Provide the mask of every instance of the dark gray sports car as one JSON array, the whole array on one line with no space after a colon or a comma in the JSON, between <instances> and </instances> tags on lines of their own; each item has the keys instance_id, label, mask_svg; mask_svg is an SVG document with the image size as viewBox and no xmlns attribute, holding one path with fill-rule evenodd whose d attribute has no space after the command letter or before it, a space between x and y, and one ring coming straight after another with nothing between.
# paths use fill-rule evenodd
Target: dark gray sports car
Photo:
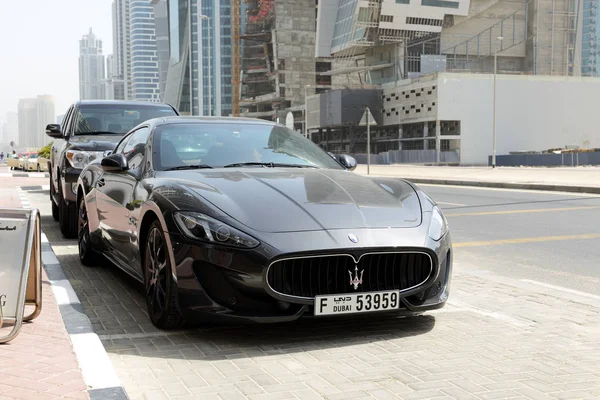
<instances>
[{"instance_id":1,"label":"dark gray sports car","mask_svg":"<svg viewBox=\"0 0 600 400\"><path fill-rule=\"evenodd\" d=\"M402 179L365 177L350 171L357 166L352 156L332 156L301 135L281 125L262 120L235 118L170 117L150 120L132 130L119 143L112 154L87 166L79 177L77 198L79 210L79 255L83 264L94 265L100 254L144 284L149 315L155 326L174 329L188 322L220 320L224 318L261 322L277 322L294 320L302 316L328 317L356 313L380 313L412 314L443 307L448 297L452 266L451 240L445 218L433 200L418 187Z\"/></svg>"}]
</instances>

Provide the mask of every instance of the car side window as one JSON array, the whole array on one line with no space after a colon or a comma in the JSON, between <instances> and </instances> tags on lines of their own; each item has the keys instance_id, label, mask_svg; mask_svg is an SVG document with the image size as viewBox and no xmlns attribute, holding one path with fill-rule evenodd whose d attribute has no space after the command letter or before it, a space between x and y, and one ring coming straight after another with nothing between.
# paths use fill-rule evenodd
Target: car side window
<instances>
[{"instance_id":1,"label":"car side window","mask_svg":"<svg viewBox=\"0 0 600 400\"><path fill-rule=\"evenodd\" d=\"M61 131L63 132L63 136L67 134L69 130L71 118L73 112L74 106L71 106L65 115L61 125Z\"/></svg>"},{"instance_id":2,"label":"car side window","mask_svg":"<svg viewBox=\"0 0 600 400\"><path fill-rule=\"evenodd\" d=\"M147 127L143 127L133 132L123 149L122 152L125 156L127 158L130 170L138 170L144 161L146 152L146 144L151 130Z\"/></svg>"},{"instance_id":3,"label":"car side window","mask_svg":"<svg viewBox=\"0 0 600 400\"><path fill-rule=\"evenodd\" d=\"M131 137L132 135L130 134L128 135L126 135L120 142L115 149L113 153L123 153L123 150L125 146Z\"/></svg>"}]
</instances>

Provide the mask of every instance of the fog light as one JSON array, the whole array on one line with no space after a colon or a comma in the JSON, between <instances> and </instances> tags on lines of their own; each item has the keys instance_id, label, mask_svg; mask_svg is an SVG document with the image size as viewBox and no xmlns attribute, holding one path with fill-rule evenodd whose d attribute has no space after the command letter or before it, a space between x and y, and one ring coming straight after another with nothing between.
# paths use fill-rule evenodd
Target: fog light
<instances>
[{"instance_id":1,"label":"fog light","mask_svg":"<svg viewBox=\"0 0 600 400\"><path fill-rule=\"evenodd\" d=\"M73 194L77 194L77 183L72 183L71 185L71 189Z\"/></svg>"}]
</instances>

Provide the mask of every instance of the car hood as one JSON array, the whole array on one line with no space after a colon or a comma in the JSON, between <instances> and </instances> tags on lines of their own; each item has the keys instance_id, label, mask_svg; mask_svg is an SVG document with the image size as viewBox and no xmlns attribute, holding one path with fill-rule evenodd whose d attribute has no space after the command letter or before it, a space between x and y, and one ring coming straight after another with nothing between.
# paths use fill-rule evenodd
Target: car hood
<instances>
[{"instance_id":1,"label":"car hood","mask_svg":"<svg viewBox=\"0 0 600 400\"><path fill-rule=\"evenodd\" d=\"M87 151L100 151L113 150L118 142L123 138L124 134L115 134L113 135L74 135L69 138L70 143L72 148Z\"/></svg>"},{"instance_id":2,"label":"car hood","mask_svg":"<svg viewBox=\"0 0 600 400\"><path fill-rule=\"evenodd\" d=\"M164 177L174 179L212 204L230 217L255 230L265 232L289 232L340 229L416 227L420 225L422 217L419 198L412 186L400 179L390 179L376 180L343 170L288 168L239 168L164 172Z\"/></svg>"}]
</instances>

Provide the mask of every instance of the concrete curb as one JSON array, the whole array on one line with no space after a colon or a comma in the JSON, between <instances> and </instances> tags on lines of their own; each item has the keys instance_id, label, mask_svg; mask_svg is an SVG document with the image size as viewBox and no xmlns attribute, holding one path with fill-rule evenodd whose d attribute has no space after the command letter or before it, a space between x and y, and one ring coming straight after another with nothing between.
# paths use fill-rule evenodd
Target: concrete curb
<instances>
[{"instance_id":1,"label":"concrete curb","mask_svg":"<svg viewBox=\"0 0 600 400\"><path fill-rule=\"evenodd\" d=\"M88 393L91 400L128 400L129 396L122 385L106 351L99 337L94 331L91 321L83 311L81 302L67 277L43 230L41 234L42 258L42 263L45 270L66 329L71 341ZM18 192L23 208L30 209L30 205L23 187L17 187Z\"/></svg>"},{"instance_id":2,"label":"concrete curb","mask_svg":"<svg viewBox=\"0 0 600 400\"><path fill-rule=\"evenodd\" d=\"M528 190L551 191L577 193L600 194L600 187L586 186L577 186L554 184L522 183L514 182L490 182L480 181L458 180L423 178L419 178L401 177L413 183L422 184L449 185L459 186L482 187L492 188L515 189ZM376 175L379 177L391 177L388 175ZM364 175L367 176L377 176L375 175Z\"/></svg>"}]
</instances>

